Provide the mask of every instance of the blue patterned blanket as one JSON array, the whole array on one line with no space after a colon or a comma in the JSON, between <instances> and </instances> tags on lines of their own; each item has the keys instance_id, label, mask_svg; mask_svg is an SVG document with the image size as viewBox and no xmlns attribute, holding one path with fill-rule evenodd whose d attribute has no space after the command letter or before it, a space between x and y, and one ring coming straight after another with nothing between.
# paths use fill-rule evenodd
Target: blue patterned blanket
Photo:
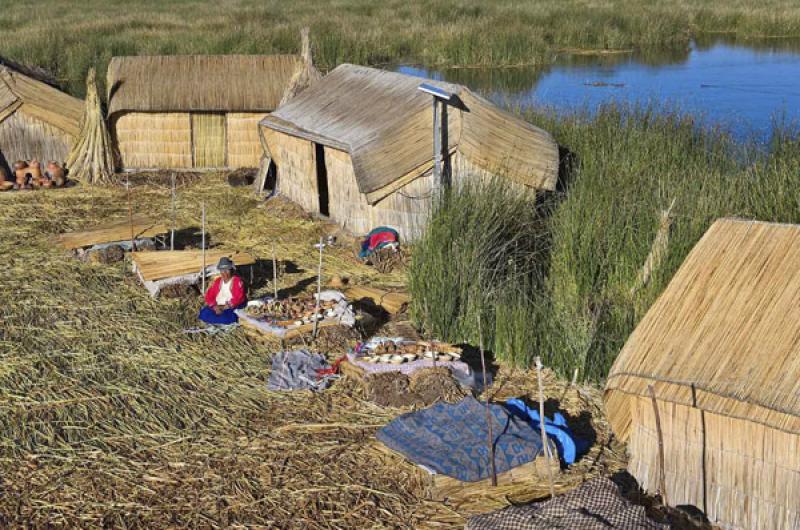
<instances>
[{"instance_id":1,"label":"blue patterned blanket","mask_svg":"<svg viewBox=\"0 0 800 530\"><path fill-rule=\"evenodd\" d=\"M402 454L413 462L445 475L467 482L479 481L490 476L489 452L487 447L488 433L485 405L470 396L456 404L438 403L426 409L401 415L377 432L377 438L388 447ZM534 460L542 451L541 435L528 422L511 414L501 405L491 404L490 408L492 413L496 472L500 473Z\"/></svg>"}]
</instances>

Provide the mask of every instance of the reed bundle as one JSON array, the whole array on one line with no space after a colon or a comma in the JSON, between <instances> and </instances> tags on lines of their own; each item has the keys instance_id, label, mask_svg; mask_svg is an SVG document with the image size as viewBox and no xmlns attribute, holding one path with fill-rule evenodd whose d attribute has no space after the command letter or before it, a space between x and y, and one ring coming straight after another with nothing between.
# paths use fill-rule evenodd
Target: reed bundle
<instances>
[{"instance_id":1,"label":"reed bundle","mask_svg":"<svg viewBox=\"0 0 800 530\"><path fill-rule=\"evenodd\" d=\"M76 249L94 245L129 240L133 231L134 238L147 237L152 237L164 234L169 231L165 225L155 222L144 215L138 215L132 218L115 221L111 220L105 221L100 225L60 234L55 240L61 246L66 249Z\"/></svg>"},{"instance_id":2,"label":"reed bundle","mask_svg":"<svg viewBox=\"0 0 800 530\"><path fill-rule=\"evenodd\" d=\"M291 78L287 87L278 106L283 105L301 92L307 87L321 79L323 75L314 67L309 34L310 31L308 27L301 28L301 54L302 64L297 70Z\"/></svg>"},{"instance_id":3,"label":"reed bundle","mask_svg":"<svg viewBox=\"0 0 800 530\"><path fill-rule=\"evenodd\" d=\"M113 147L107 127L97 89L95 68L90 68L86 80L87 90L84 113L81 122L80 131L70 151L65 164L69 170L71 178L93 184L110 184L114 169Z\"/></svg>"}]
</instances>

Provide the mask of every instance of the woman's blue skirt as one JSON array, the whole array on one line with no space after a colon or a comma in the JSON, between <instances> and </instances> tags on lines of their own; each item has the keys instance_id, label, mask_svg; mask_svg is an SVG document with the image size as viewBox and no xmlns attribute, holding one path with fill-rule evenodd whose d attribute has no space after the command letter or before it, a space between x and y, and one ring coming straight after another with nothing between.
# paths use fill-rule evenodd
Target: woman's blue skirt
<instances>
[{"instance_id":1,"label":"woman's blue skirt","mask_svg":"<svg viewBox=\"0 0 800 530\"><path fill-rule=\"evenodd\" d=\"M218 315L209 306L204 306L199 313L199 318L200 320L209 324L225 324L223 325L232 324L238 322L238 318L234 312L236 308L227 309Z\"/></svg>"}]
</instances>

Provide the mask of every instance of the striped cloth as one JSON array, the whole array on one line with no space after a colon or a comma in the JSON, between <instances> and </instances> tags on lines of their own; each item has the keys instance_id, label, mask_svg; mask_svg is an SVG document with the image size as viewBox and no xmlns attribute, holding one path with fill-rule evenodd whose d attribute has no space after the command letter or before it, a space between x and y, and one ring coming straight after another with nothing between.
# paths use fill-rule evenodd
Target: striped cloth
<instances>
[{"instance_id":1,"label":"striped cloth","mask_svg":"<svg viewBox=\"0 0 800 530\"><path fill-rule=\"evenodd\" d=\"M583 530L667 530L669 525L657 523L647 517L644 507L635 505L623 497L614 483L606 477L598 477L584 483L574 490L544 502L518 506L511 506L501 510L471 517L464 530L541 530L560 529Z\"/></svg>"}]
</instances>

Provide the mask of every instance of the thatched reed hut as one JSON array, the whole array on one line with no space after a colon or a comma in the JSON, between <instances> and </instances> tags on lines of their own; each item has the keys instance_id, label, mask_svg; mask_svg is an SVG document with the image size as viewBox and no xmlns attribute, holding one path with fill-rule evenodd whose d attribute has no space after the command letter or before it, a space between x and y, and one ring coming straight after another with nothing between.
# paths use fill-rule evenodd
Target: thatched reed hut
<instances>
[{"instance_id":1,"label":"thatched reed hut","mask_svg":"<svg viewBox=\"0 0 800 530\"><path fill-rule=\"evenodd\" d=\"M630 457L629 470L648 491L662 490L659 438L663 440L663 485L670 505L692 505L704 511L711 521L726 529L800 529L800 226L726 219L715 222L687 257L667 287L630 336L609 374L605 396L608 415L615 434L628 443Z\"/></svg>"},{"instance_id":2,"label":"thatched reed hut","mask_svg":"<svg viewBox=\"0 0 800 530\"><path fill-rule=\"evenodd\" d=\"M60 162L64 161L78 132L83 109L83 102L57 89L41 80L35 73L10 62L0 59L0 167L9 170L7 166L17 160L29 160L35 158L43 161L54 160Z\"/></svg>"},{"instance_id":3,"label":"thatched reed hut","mask_svg":"<svg viewBox=\"0 0 800 530\"><path fill-rule=\"evenodd\" d=\"M552 190L556 183L559 159L557 146L549 134L505 112L462 86L344 63L292 100L262 120L260 129L264 144L277 172L277 186L281 193L311 212L327 216L353 233L365 233L375 226L388 225L398 229L404 237L415 237L424 225L435 186L432 175L433 159L433 117L431 96L417 90L420 83L427 82L455 95L454 105L447 111L447 150L450 181L454 183L471 175L503 175L523 190Z\"/></svg>"},{"instance_id":4,"label":"thatched reed hut","mask_svg":"<svg viewBox=\"0 0 800 530\"><path fill-rule=\"evenodd\" d=\"M258 135L258 122L277 107L288 90L299 92L301 87L295 86L298 73L307 68L302 56L288 55L258 56L254 55L192 56L153 56L115 57L110 62L107 79L109 109L108 117L112 138L119 152L121 169L206 169L258 167L263 152Z\"/></svg>"}]
</instances>

